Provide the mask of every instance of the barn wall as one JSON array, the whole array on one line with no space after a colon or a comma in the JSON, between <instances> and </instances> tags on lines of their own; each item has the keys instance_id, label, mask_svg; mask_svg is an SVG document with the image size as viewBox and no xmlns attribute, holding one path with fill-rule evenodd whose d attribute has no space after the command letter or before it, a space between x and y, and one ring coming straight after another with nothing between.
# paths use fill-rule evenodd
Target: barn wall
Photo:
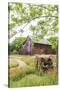
<instances>
[{"instance_id":1,"label":"barn wall","mask_svg":"<svg viewBox=\"0 0 60 90\"><path fill-rule=\"evenodd\" d=\"M36 44L35 43L34 48L33 50L35 54L51 54L52 50L51 51L51 46L46 45L42 45Z\"/></svg>"},{"instance_id":2,"label":"barn wall","mask_svg":"<svg viewBox=\"0 0 60 90\"><path fill-rule=\"evenodd\" d=\"M34 44L34 47L32 51L32 54L51 54L52 52L51 45L47 45L39 44ZM20 49L19 50L19 54L26 54L26 48L22 48Z\"/></svg>"}]
</instances>

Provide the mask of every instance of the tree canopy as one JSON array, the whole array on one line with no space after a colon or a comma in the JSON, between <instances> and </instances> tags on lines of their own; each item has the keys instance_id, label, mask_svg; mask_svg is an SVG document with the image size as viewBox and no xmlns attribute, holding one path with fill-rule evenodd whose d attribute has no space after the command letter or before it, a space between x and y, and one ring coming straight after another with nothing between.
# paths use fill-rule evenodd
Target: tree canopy
<instances>
[{"instance_id":1,"label":"tree canopy","mask_svg":"<svg viewBox=\"0 0 60 90\"><path fill-rule=\"evenodd\" d=\"M43 38L47 36L48 37L51 39L47 39L51 41L52 39L53 43L54 43L53 45L52 42L51 43L53 46L55 44L55 48L57 44L57 40L59 40L55 38L58 38L58 5L42 5L44 4L38 5L29 4L21 3L9 3L8 6L8 10L9 18L8 16L9 20L8 27L9 33L11 33L10 38L11 38L18 33L22 33L21 34L24 32L24 28L28 25L29 25L29 28L32 33L33 37L34 40L38 40ZM25 24L25 26L17 32L18 31L14 31L13 28L16 26L21 26L22 25ZM30 22L34 21L36 22L35 26L33 23ZM53 47L54 49L54 46Z\"/></svg>"}]
</instances>

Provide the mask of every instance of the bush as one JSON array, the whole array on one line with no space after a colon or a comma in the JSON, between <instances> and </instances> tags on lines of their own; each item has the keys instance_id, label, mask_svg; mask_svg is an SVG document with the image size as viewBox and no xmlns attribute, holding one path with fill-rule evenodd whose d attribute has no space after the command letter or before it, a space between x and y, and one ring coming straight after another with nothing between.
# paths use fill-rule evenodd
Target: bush
<instances>
[{"instance_id":1,"label":"bush","mask_svg":"<svg viewBox=\"0 0 60 90\"><path fill-rule=\"evenodd\" d=\"M24 42L26 39L25 37L19 37L21 38L16 38L12 43L8 44L9 49L9 53L15 53L13 54L18 53L19 53L19 48L23 48L24 47L20 46L20 43Z\"/></svg>"}]
</instances>

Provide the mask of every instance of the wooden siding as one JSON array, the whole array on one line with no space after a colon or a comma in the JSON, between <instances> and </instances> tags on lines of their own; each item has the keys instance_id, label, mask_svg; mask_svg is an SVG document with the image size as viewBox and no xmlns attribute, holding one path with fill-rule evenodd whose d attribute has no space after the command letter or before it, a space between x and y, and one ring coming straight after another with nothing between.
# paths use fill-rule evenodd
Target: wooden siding
<instances>
[{"instance_id":1,"label":"wooden siding","mask_svg":"<svg viewBox=\"0 0 60 90\"><path fill-rule=\"evenodd\" d=\"M40 44L36 44L35 43L34 48L33 50L35 54L51 54L52 50L50 45L44 45Z\"/></svg>"}]
</instances>

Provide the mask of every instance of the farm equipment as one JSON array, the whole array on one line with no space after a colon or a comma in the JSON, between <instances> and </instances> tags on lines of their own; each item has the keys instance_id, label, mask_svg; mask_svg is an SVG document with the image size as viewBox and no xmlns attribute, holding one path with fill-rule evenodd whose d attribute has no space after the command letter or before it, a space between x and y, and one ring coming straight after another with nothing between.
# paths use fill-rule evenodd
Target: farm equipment
<instances>
[{"instance_id":1,"label":"farm equipment","mask_svg":"<svg viewBox=\"0 0 60 90\"><path fill-rule=\"evenodd\" d=\"M51 56L52 55L36 55L35 66L37 70L43 70L41 71L46 72L50 69L53 69L53 62Z\"/></svg>"}]
</instances>

